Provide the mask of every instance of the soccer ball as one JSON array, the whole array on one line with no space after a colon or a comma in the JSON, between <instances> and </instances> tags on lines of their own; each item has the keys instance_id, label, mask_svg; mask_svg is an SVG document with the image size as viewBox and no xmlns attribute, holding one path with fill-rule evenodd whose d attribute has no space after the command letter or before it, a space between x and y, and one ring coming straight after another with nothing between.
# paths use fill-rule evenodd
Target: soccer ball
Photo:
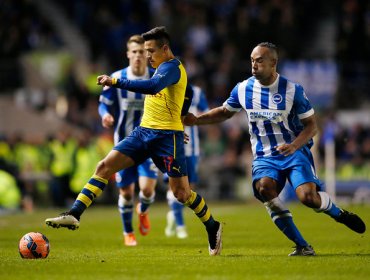
<instances>
[{"instance_id":1,"label":"soccer ball","mask_svg":"<svg viewBox=\"0 0 370 280\"><path fill-rule=\"evenodd\" d=\"M19 242L19 252L22 258L29 259L46 258L48 255L50 250L50 246L49 241L46 236L39 232L29 232L22 237Z\"/></svg>"}]
</instances>

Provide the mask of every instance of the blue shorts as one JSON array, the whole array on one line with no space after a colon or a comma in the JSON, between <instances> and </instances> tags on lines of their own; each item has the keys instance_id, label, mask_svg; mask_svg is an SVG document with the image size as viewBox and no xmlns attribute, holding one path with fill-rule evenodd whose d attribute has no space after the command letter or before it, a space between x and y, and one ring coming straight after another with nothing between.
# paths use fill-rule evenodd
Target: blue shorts
<instances>
[{"instance_id":1,"label":"blue shorts","mask_svg":"<svg viewBox=\"0 0 370 280\"><path fill-rule=\"evenodd\" d=\"M183 131L165 130L151 129L138 126L133 130L131 134L117 144L113 149L118 151L128 156L133 159L136 165L138 165L145 161L146 159L151 158L156 166L164 173L166 173L171 177L178 177L187 176L187 168L184 149L184 135Z\"/></svg>"},{"instance_id":2,"label":"blue shorts","mask_svg":"<svg viewBox=\"0 0 370 280\"><path fill-rule=\"evenodd\" d=\"M301 184L312 182L316 184L318 190L320 190L322 185L316 174L312 155L308 147L304 147L289 156L263 157L257 158L253 161L252 168L253 189L255 197L263 201L255 187L257 181L264 177L268 177L274 179L278 184L281 191L284 187L287 179L295 191Z\"/></svg>"},{"instance_id":3,"label":"blue shorts","mask_svg":"<svg viewBox=\"0 0 370 280\"><path fill-rule=\"evenodd\" d=\"M199 157L197 156L186 156L187 169L188 173L188 177L189 183L195 184L198 183L198 171L197 173L198 167L198 161ZM163 177L163 181L166 183L168 183L168 177L167 173L164 173Z\"/></svg>"},{"instance_id":4,"label":"blue shorts","mask_svg":"<svg viewBox=\"0 0 370 280\"><path fill-rule=\"evenodd\" d=\"M155 179L157 179L158 175L158 170L151 159L147 159L147 160L142 163L142 164L118 171L115 175L116 183L116 187L121 188L128 187L131 183L137 182L139 177L147 177Z\"/></svg>"}]
</instances>

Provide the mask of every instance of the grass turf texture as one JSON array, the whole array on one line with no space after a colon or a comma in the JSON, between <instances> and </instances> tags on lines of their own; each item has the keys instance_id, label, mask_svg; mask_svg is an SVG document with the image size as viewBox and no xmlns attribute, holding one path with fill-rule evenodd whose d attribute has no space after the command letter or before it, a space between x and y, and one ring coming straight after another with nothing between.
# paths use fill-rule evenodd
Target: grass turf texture
<instances>
[{"instance_id":1,"label":"grass turf texture","mask_svg":"<svg viewBox=\"0 0 370 280\"><path fill-rule=\"evenodd\" d=\"M39 210L31 214L20 213L7 216L0 216L0 279L143 279L308 279L370 279L370 236L369 231L362 235L357 234L323 214L318 214L300 204L291 204L290 208L296 223L305 237L316 250L317 257L288 257L293 245L273 224L262 205L254 202L229 204L211 202L209 205L215 217L224 223L223 248L221 256L209 257L206 233L203 226L189 209L185 209L185 217L190 238L183 240L164 237L164 229L166 221L167 205L163 203L156 203L151 207L150 214L152 230L148 236L140 236L137 227L137 216L134 216L135 231L138 242L138 247L124 247L118 210L114 207L91 206L82 217L80 228L76 231L49 228L44 223L45 218L54 216L61 211L55 210ZM47 259L27 260L21 258L18 252L18 241L26 232L39 231L49 237L51 249ZM345 208L360 215L370 227L370 205L360 206L351 205Z\"/></svg>"}]
</instances>

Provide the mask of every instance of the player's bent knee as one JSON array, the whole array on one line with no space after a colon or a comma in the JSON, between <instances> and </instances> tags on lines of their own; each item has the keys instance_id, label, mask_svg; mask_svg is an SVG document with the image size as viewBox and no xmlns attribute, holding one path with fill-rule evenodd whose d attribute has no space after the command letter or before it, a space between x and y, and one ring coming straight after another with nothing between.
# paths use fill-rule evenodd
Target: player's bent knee
<instances>
[{"instance_id":1,"label":"player's bent knee","mask_svg":"<svg viewBox=\"0 0 370 280\"><path fill-rule=\"evenodd\" d=\"M305 205L309 207L313 208L317 207L316 202L317 201L316 196L314 193L308 192L304 192L306 193L300 193L300 195L297 195L299 200Z\"/></svg>"},{"instance_id":2,"label":"player's bent knee","mask_svg":"<svg viewBox=\"0 0 370 280\"><path fill-rule=\"evenodd\" d=\"M256 192L255 193L255 197L261 201L264 202L264 201L268 201L278 196L277 188L277 184L274 180L270 178L264 177L257 181L255 188Z\"/></svg>"},{"instance_id":3,"label":"player's bent knee","mask_svg":"<svg viewBox=\"0 0 370 280\"><path fill-rule=\"evenodd\" d=\"M173 193L175 197L180 203L184 203L189 199L190 195L191 194L189 194L184 190L175 190Z\"/></svg>"},{"instance_id":4,"label":"player's bent knee","mask_svg":"<svg viewBox=\"0 0 370 280\"><path fill-rule=\"evenodd\" d=\"M122 195L126 201L129 201L133 199L133 195L130 193L126 193L122 194Z\"/></svg>"},{"instance_id":5,"label":"player's bent knee","mask_svg":"<svg viewBox=\"0 0 370 280\"><path fill-rule=\"evenodd\" d=\"M98 162L95 173L97 175L100 177L105 178L110 178L113 173L112 172L109 167L106 163L105 160L102 160Z\"/></svg>"},{"instance_id":6,"label":"player's bent knee","mask_svg":"<svg viewBox=\"0 0 370 280\"><path fill-rule=\"evenodd\" d=\"M147 197L151 197L153 195L154 191L150 188L144 188L141 190L144 196Z\"/></svg>"},{"instance_id":7,"label":"player's bent knee","mask_svg":"<svg viewBox=\"0 0 370 280\"><path fill-rule=\"evenodd\" d=\"M269 187L260 186L257 190L258 192L258 194L255 194L255 197L260 200L263 201L268 201L276 197L277 195L276 191L274 191Z\"/></svg>"}]
</instances>

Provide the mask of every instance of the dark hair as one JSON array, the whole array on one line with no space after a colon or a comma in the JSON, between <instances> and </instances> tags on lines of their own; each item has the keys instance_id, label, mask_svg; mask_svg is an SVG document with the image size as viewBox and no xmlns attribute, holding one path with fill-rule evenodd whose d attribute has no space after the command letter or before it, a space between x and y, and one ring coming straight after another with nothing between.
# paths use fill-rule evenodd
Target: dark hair
<instances>
[{"instance_id":1,"label":"dark hair","mask_svg":"<svg viewBox=\"0 0 370 280\"><path fill-rule=\"evenodd\" d=\"M257 45L257 46L261 47L265 47L269 49L275 57L277 60L278 54L278 49L276 45L272 43L268 42L262 42Z\"/></svg>"},{"instance_id":2,"label":"dark hair","mask_svg":"<svg viewBox=\"0 0 370 280\"><path fill-rule=\"evenodd\" d=\"M151 40L155 40L156 41L158 46L161 47L166 44L169 45L170 43L170 37L166 30L167 29L163 26L159 26L161 27L156 27L147 32L142 34L141 36L143 37L145 41Z\"/></svg>"}]
</instances>

